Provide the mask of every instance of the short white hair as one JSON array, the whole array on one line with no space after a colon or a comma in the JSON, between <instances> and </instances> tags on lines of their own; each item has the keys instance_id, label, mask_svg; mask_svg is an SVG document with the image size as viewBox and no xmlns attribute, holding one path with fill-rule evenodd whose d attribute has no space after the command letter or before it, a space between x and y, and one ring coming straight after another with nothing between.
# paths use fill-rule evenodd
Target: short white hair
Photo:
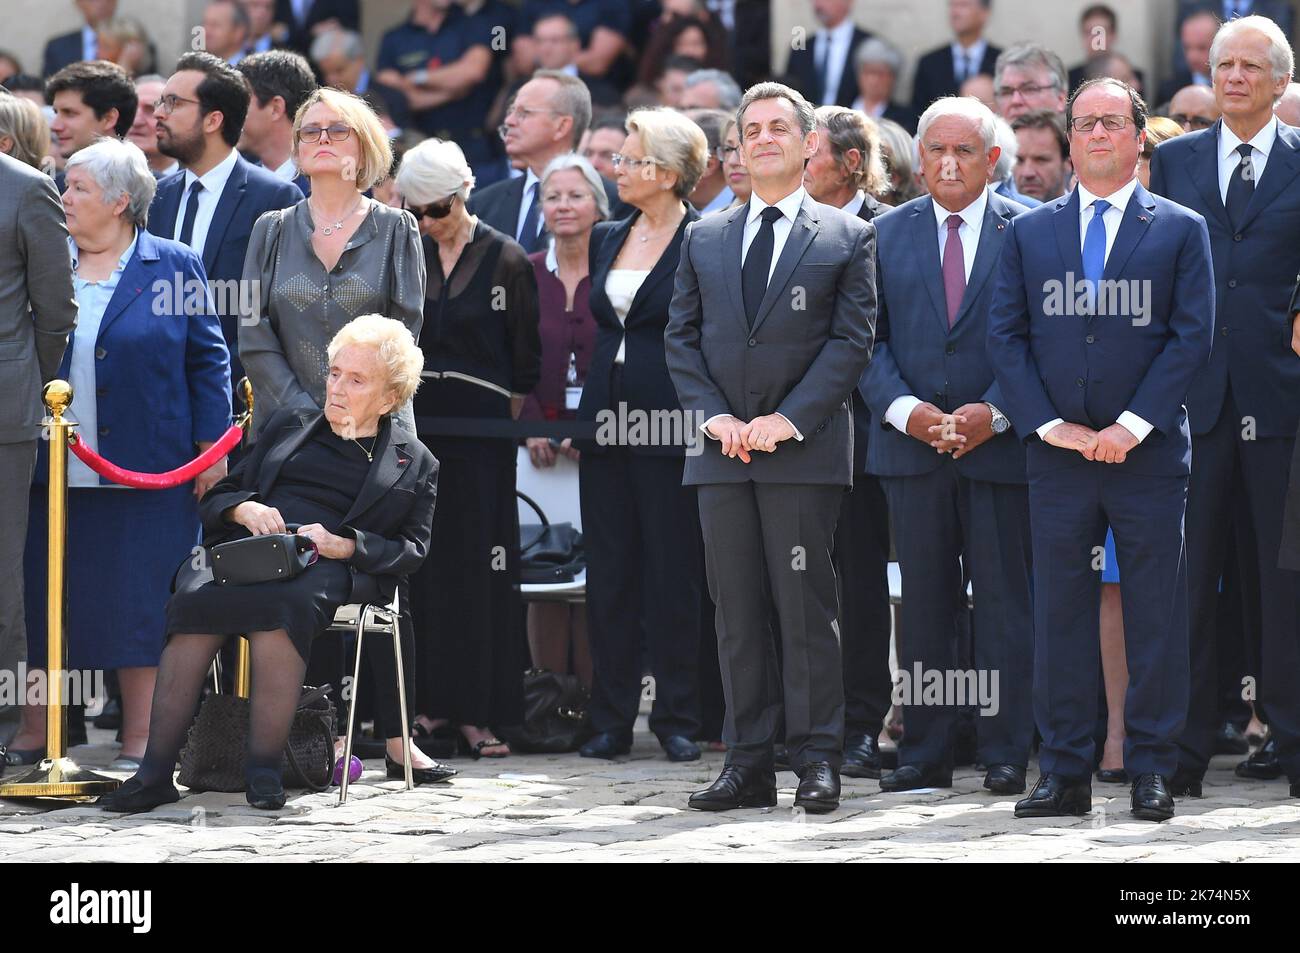
<instances>
[{"instance_id":1,"label":"short white hair","mask_svg":"<svg viewBox=\"0 0 1300 953\"><path fill-rule=\"evenodd\" d=\"M557 156L548 163L541 176L539 184L539 193L544 190L549 177L557 172L568 169L576 169L581 173L592 194L600 220L607 220L610 216L609 200L600 175L586 158L576 153L568 152Z\"/></svg>"},{"instance_id":2,"label":"short white hair","mask_svg":"<svg viewBox=\"0 0 1300 953\"><path fill-rule=\"evenodd\" d=\"M949 96L937 99L927 108L918 121L916 139L919 148L923 150L925 134L932 123L941 117L956 116L966 118L976 123L979 129L985 151L991 150L997 143L996 118L993 112L980 101L972 97Z\"/></svg>"},{"instance_id":3,"label":"short white hair","mask_svg":"<svg viewBox=\"0 0 1300 953\"><path fill-rule=\"evenodd\" d=\"M464 201L468 199L475 183L475 177L461 149L454 141L428 138L404 153L396 178L397 189L403 198L418 206L445 200L448 196L455 195Z\"/></svg>"},{"instance_id":4,"label":"short white hair","mask_svg":"<svg viewBox=\"0 0 1300 953\"><path fill-rule=\"evenodd\" d=\"M1251 15L1229 21L1220 28L1212 41L1209 56L1209 62L1212 75L1217 67L1223 43L1245 30L1253 30L1262 33L1269 41L1269 56L1274 81L1284 77L1291 77L1294 71L1295 60L1292 48L1285 34L1275 22L1267 17L1259 15Z\"/></svg>"},{"instance_id":5,"label":"short white hair","mask_svg":"<svg viewBox=\"0 0 1300 953\"><path fill-rule=\"evenodd\" d=\"M125 194L130 198L123 215L139 228L146 228L149 209L156 191L156 182L143 152L133 143L106 136L75 153L67 160L65 170L84 168L101 190L103 202L109 206L115 203Z\"/></svg>"},{"instance_id":6,"label":"short white hair","mask_svg":"<svg viewBox=\"0 0 1300 953\"><path fill-rule=\"evenodd\" d=\"M860 43L854 54L854 64L856 71L860 71L865 65L872 64L884 65L891 70L895 77L901 74L903 67L903 58L898 49L886 41L878 37L870 37Z\"/></svg>"},{"instance_id":7,"label":"short white hair","mask_svg":"<svg viewBox=\"0 0 1300 953\"><path fill-rule=\"evenodd\" d=\"M327 346L328 361L332 364L339 353L346 347L369 347L374 349L387 374L389 387L397 392L396 407L401 407L412 399L420 383L420 377L424 364L424 355L409 329L399 321L377 314L369 314L352 319L337 332Z\"/></svg>"},{"instance_id":8,"label":"short white hair","mask_svg":"<svg viewBox=\"0 0 1300 953\"><path fill-rule=\"evenodd\" d=\"M1000 154L993 170L993 178L999 182L1004 181L1012 175L1018 155L1018 142L1015 132L1012 127L1004 118L995 115L994 119L996 132L995 143L1000 148Z\"/></svg>"},{"instance_id":9,"label":"short white hair","mask_svg":"<svg viewBox=\"0 0 1300 953\"><path fill-rule=\"evenodd\" d=\"M718 69L705 68L696 70L687 75L684 85L686 89L709 83L713 83L718 95L718 108L730 112L738 108L743 93L736 81L730 74Z\"/></svg>"}]
</instances>

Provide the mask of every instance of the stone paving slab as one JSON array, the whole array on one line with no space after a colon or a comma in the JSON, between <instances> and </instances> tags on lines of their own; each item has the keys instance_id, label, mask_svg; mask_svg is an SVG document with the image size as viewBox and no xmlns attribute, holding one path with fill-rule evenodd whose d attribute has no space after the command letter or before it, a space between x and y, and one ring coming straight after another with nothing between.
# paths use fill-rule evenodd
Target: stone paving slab
<instances>
[{"instance_id":1,"label":"stone paving slab","mask_svg":"<svg viewBox=\"0 0 1300 953\"><path fill-rule=\"evenodd\" d=\"M591 761L573 754L455 762L461 773L449 783L408 790L385 777L381 761L369 762L345 805L337 805L337 790L319 794L294 792L283 811L255 811L239 794L199 793L145 815L110 815L88 804L0 801L0 860L10 862L311 862L546 861L657 862L883 861L1292 862L1300 858L1300 799L1290 799L1286 782L1247 781L1232 775L1235 758L1217 758L1205 780L1206 798L1179 800L1177 817L1161 825L1137 821L1128 814L1127 787L1094 784L1093 812L1088 817L1021 821L1011 815L1015 800L982 790L982 774L959 769L949 790L884 795L874 780L845 779L841 809L818 817L793 810L795 775L780 773L777 808L710 814L687 810L686 796L714 779L723 757L710 752L697 764L669 764L652 738L640 737L630 756L617 762ZM74 749L72 755L84 766L106 765L116 754L111 744Z\"/></svg>"}]
</instances>

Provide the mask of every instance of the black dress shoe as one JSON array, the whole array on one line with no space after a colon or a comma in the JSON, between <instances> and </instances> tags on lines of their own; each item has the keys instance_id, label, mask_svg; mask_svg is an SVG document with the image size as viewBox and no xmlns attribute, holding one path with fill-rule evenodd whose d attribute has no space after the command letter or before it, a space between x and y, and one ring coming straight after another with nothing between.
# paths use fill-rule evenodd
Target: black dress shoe
<instances>
[{"instance_id":1,"label":"black dress shoe","mask_svg":"<svg viewBox=\"0 0 1300 953\"><path fill-rule=\"evenodd\" d=\"M611 733L603 732L595 735L578 750L581 757L611 760L619 756L628 754L630 750L630 743L622 743Z\"/></svg>"},{"instance_id":2,"label":"black dress shoe","mask_svg":"<svg viewBox=\"0 0 1300 953\"><path fill-rule=\"evenodd\" d=\"M675 735L664 739L661 744L670 762L686 762L698 760L701 756L701 750L695 742L683 736Z\"/></svg>"},{"instance_id":3,"label":"black dress shoe","mask_svg":"<svg viewBox=\"0 0 1300 953\"><path fill-rule=\"evenodd\" d=\"M1131 808L1132 814L1139 819L1155 821L1163 821L1172 818L1175 812L1175 802L1168 789L1166 780L1162 775L1151 773L1139 775L1132 785Z\"/></svg>"},{"instance_id":4,"label":"black dress shoe","mask_svg":"<svg viewBox=\"0 0 1300 953\"><path fill-rule=\"evenodd\" d=\"M952 770L939 765L904 765L880 779L880 789L884 792L897 792L925 788L947 788L952 786Z\"/></svg>"},{"instance_id":5,"label":"black dress shoe","mask_svg":"<svg viewBox=\"0 0 1300 953\"><path fill-rule=\"evenodd\" d=\"M445 781L458 774L458 770L434 759L433 767L423 768L412 767L412 780L415 785L434 783ZM386 778L405 781L404 765L385 754Z\"/></svg>"},{"instance_id":6,"label":"black dress shoe","mask_svg":"<svg viewBox=\"0 0 1300 953\"><path fill-rule=\"evenodd\" d=\"M1291 798L1300 798L1300 781L1290 781L1289 794Z\"/></svg>"},{"instance_id":7,"label":"black dress shoe","mask_svg":"<svg viewBox=\"0 0 1300 953\"><path fill-rule=\"evenodd\" d=\"M248 777L246 785L246 801L255 808L263 810L280 810L286 802L286 793L280 778L267 774Z\"/></svg>"},{"instance_id":8,"label":"black dress shoe","mask_svg":"<svg viewBox=\"0 0 1300 953\"><path fill-rule=\"evenodd\" d=\"M1215 745L1215 753L1240 755L1249 753L1250 744L1240 729L1231 721L1225 721L1216 734Z\"/></svg>"},{"instance_id":9,"label":"black dress shoe","mask_svg":"<svg viewBox=\"0 0 1300 953\"><path fill-rule=\"evenodd\" d=\"M93 718L92 723L96 728L108 730L116 730L121 728L122 712L119 700L111 697L105 704L100 714Z\"/></svg>"},{"instance_id":10,"label":"black dress shoe","mask_svg":"<svg viewBox=\"0 0 1300 953\"><path fill-rule=\"evenodd\" d=\"M717 779L709 788L692 794L688 800L688 806L694 809L709 811L721 811L743 808L775 807L777 800L775 774L772 770L749 766L730 764L725 766Z\"/></svg>"},{"instance_id":11,"label":"black dress shoe","mask_svg":"<svg viewBox=\"0 0 1300 953\"><path fill-rule=\"evenodd\" d=\"M840 771L843 776L858 778L880 779L882 767L881 753L876 738L863 734L849 737L846 741Z\"/></svg>"},{"instance_id":12,"label":"black dress shoe","mask_svg":"<svg viewBox=\"0 0 1300 953\"><path fill-rule=\"evenodd\" d=\"M1019 794L1024 792L1026 788L1026 769L1015 765L1007 764L994 764L989 766L982 786L994 793L1003 794Z\"/></svg>"},{"instance_id":13,"label":"black dress shoe","mask_svg":"<svg viewBox=\"0 0 1300 953\"><path fill-rule=\"evenodd\" d=\"M177 802L180 798L179 792L171 782L146 787L133 776L116 789L101 796L95 802L97 806L106 811L124 813L132 813L147 812L160 805Z\"/></svg>"},{"instance_id":14,"label":"black dress shoe","mask_svg":"<svg viewBox=\"0 0 1300 953\"><path fill-rule=\"evenodd\" d=\"M1100 783L1119 784L1128 784L1130 781L1126 770L1122 768L1118 769L1103 769L1099 768L1095 773L1096 778Z\"/></svg>"},{"instance_id":15,"label":"black dress shoe","mask_svg":"<svg viewBox=\"0 0 1300 953\"><path fill-rule=\"evenodd\" d=\"M1059 774L1050 773L1040 777L1029 796L1017 802L1014 813L1017 818L1032 817L1076 816L1089 813L1091 809L1091 784L1089 779L1071 779Z\"/></svg>"},{"instance_id":16,"label":"black dress shoe","mask_svg":"<svg viewBox=\"0 0 1300 953\"><path fill-rule=\"evenodd\" d=\"M1262 747L1247 759L1239 763L1235 768L1235 773L1238 777L1265 780L1273 780L1281 776L1283 772L1282 767L1278 759L1275 740L1271 737Z\"/></svg>"},{"instance_id":17,"label":"black dress shoe","mask_svg":"<svg viewBox=\"0 0 1300 953\"><path fill-rule=\"evenodd\" d=\"M1194 773L1190 770L1180 765L1166 781L1167 790L1174 797L1202 797L1202 775Z\"/></svg>"},{"instance_id":18,"label":"black dress shoe","mask_svg":"<svg viewBox=\"0 0 1300 953\"><path fill-rule=\"evenodd\" d=\"M838 808L841 789L839 774L828 762L812 762L805 765L802 770L800 783L796 791L794 806L810 813L828 813Z\"/></svg>"},{"instance_id":19,"label":"black dress shoe","mask_svg":"<svg viewBox=\"0 0 1300 953\"><path fill-rule=\"evenodd\" d=\"M778 744L773 747L774 768L778 771L788 771L792 769L787 746L782 744Z\"/></svg>"}]
</instances>

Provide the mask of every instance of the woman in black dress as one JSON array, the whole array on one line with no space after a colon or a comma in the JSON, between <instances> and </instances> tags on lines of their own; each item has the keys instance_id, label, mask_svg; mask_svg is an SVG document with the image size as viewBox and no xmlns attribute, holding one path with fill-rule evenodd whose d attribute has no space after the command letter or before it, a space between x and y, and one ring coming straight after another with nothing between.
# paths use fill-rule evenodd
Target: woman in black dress
<instances>
[{"instance_id":1,"label":"woman in black dress","mask_svg":"<svg viewBox=\"0 0 1300 953\"><path fill-rule=\"evenodd\" d=\"M175 593L166 606L168 643L163 651L154 695L148 745L138 772L117 790L98 799L105 811L136 812L179 799L172 776L212 658L232 633L249 636L253 672L246 771L248 802L257 808L278 809L286 801L281 781L281 760L299 697L312 641L328 627L339 607L350 602L390 600L399 578L414 571L427 554L437 486L437 462L426 448L393 423L389 415L408 401L418 385L423 358L409 331L396 321L372 314L350 321L330 343L324 410L284 408L266 422L254 450L204 496L200 506L206 545L284 531L291 523L316 545L320 559L294 579L239 586L218 586L207 569L188 557L177 572Z\"/></svg>"},{"instance_id":2,"label":"woman in black dress","mask_svg":"<svg viewBox=\"0 0 1300 953\"><path fill-rule=\"evenodd\" d=\"M396 182L406 208L416 215L423 236L428 282L420 344L425 356L423 383L414 403L417 431L439 460L442 504L434 521L430 557L411 581L411 602L417 642L417 733L459 728L459 745L474 757L505 757L510 751L491 729L522 721L522 675L529 665L518 593L518 524L515 494L516 441L509 436L489 436L491 423L511 421L540 378L538 291L532 264L519 244L470 215L464 206L475 180L458 145L430 138L405 154Z\"/></svg>"}]
</instances>

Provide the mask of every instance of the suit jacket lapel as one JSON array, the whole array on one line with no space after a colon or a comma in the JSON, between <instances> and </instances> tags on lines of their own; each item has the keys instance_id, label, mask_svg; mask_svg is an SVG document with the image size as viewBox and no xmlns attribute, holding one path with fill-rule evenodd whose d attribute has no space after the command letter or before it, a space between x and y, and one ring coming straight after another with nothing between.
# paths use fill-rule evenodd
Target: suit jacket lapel
<instances>
[{"instance_id":1,"label":"suit jacket lapel","mask_svg":"<svg viewBox=\"0 0 1300 953\"><path fill-rule=\"evenodd\" d=\"M382 450L376 452L374 464L370 467L360 493L344 519L346 525L385 496L405 471L411 460L411 455L405 449L407 442L404 431L394 425L390 418L381 425Z\"/></svg>"},{"instance_id":2,"label":"suit jacket lapel","mask_svg":"<svg viewBox=\"0 0 1300 953\"><path fill-rule=\"evenodd\" d=\"M1103 278L1112 280L1117 277L1146 231L1154 217L1155 202L1139 182L1124 212L1116 237L1106 261Z\"/></svg>"},{"instance_id":3,"label":"suit jacket lapel","mask_svg":"<svg viewBox=\"0 0 1300 953\"><path fill-rule=\"evenodd\" d=\"M913 210L913 241L920 258L920 275L935 276L934 280L924 280L934 315L945 335L949 332L946 301L942 276L942 267L939 251L937 227L933 213L933 200L926 202L918 202Z\"/></svg>"},{"instance_id":4,"label":"suit jacket lapel","mask_svg":"<svg viewBox=\"0 0 1300 953\"><path fill-rule=\"evenodd\" d=\"M1076 189L1063 199L1059 201L1054 210L1054 224L1059 253L1067 274L1072 274L1077 281L1083 279L1082 253L1080 239L1080 206L1079 193Z\"/></svg>"},{"instance_id":5,"label":"suit jacket lapel","mask_svg":"<svg viewBox=\"0 0 1300 953\"><path fill-rule=\"evenodd\" d=\"M810 196L805 196L772 274L755 320L753 330L758 329L783 293L798 264L820 228L819 219L816 212L816 203Z\"/></svg>"},{"instance_id":6,"label":"suit jacket lapel","mask_svg":"<svg viewBox=\"0 0 1300 953\"><path fill-rule=\"evenodd\" d=\"M1241 231L1255 219L1295 178L1300 171L1300 138L1293 129L1280 122L1272 151L1268 158L1264 172L1251 198L1237 231Z\"/></svg>"},{"instance_id":7,"label":"suit jacket lapel","mask_svg":"<svg viewBox=\"0 0 1300 953\"><path fill-rule=\"evenodd\" d=\"M203 262L207 275L212 276L216 257L219 251L223 237L233 217L234 212L243 199L247 184L247 162L241 157L237 157L235 165L231 172L214 211L204 244Z\"/></svg>"},{"instance_id":8,"label":"suit jacket lapel","mask_svg":"<svg viewBox=\"0 0 1300 953\"><path fill-rule=\"evenodd\" d=\"M742 328L748 331L748 322L745 313L741 280L741 263L744 229L750 203L746 203L729 213L729 219L723 231L723 265L722 270L735 315Z\"/></svg>"},{"instance_id":9,"label":"suit jacket lapel","mask_svg":"<svg viewBox=\"0 0 1300 953\"><path fill-rule=\"evenodd\" d=\"M1003 240L1006 233L1006 223L1012 216L1003 204L990 193L982 223L980 237L970 275L959 310L954 321L954 327L962 320L977 299L1001 254Z\"/></svg>"},{"instance_id":10,"label":"suit jacket lapel","mask_svg":"<svg viewBox=\"0 0 1300 953\"><path fill-rule=\"evenodd\" d=\"M1198 137L1189 151L1188 157L1189 173L1199 192L1210 217L1214 217L1223 228L1231 230L1232 226L1228 219L1219 188L1218 155L1218 141L1222 120L1217 120L1213 127Z\"/></svg>"},{"instance_id":11,"label":"suit jacket lapel","mask_svg":"<svg viewBox=\"0 0 1300 953\"><path fill-rule=\"evenodd\" d=\"M160 256L150 234L141 229L137 233L137 245L135 251L127 264L101 319L97 340L102 340L109 327L124 311L150 284L148 263L156 262Z\"/></svg>"},{"instance_id":12,"label":"suit jacket lapel","mask_svg":"<svg viewBox=\"0 0 1300 953\"><path fill-rule=\"evenodd\" d=\"M154 234L170 239L174 234L181 193L184 189L185 173L181 171L169 177L169 181L159 189L157 210L151 210L150 217L151 230Z\"/></svg>"},{"instance_id":13,"label":"suit jacket lapel","mask_svg":"<svg viewBox=\"0 0 1300 953\"><path fill-rule=\"evenodd\" d=\"M325 418L322 411L303 411L298 418L299 430L291 432L272 447L264 458L259 469L257 485L264 493L268 493L274 485L286 460L304 444L324 422Z\"/></svg>"},{"instance_id":14,"label":"suit jacket lapel","mask_svg":"<svg viewBox=\"0 0 1300 953\"><path fill-rule=\"evenodd\" d=\"M655 285L674 276L676 269L676 258L669 252L679 252L684 231L688 224L701 217L688 204L686 213L665 250L639 287L629 308L626 325L631 325L640 314L640 307Z\"/></svg>"}]
</instances>

